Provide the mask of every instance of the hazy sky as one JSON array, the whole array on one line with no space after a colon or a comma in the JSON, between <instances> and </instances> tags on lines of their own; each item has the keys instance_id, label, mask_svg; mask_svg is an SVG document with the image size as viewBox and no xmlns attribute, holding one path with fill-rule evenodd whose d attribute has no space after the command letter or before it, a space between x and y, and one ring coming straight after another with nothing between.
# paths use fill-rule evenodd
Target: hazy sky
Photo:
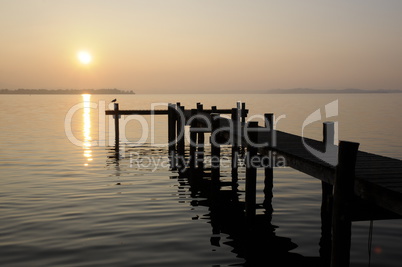
<instances>
[{"instance_id":1,"label":"hazy sky","mask_svg":"<svg viewBox=\"0 0 402 267\"><path fill-rule=\"evenodd\" d=\"M372 89L402 89L402 0L359 0L337 1L313 0L276 1L262 0L147 0L140 1L64 0L0 0L0 88L45 88L49 89L66 88L116 88L133 90L138 93L201 92L218 92L241 91L245 93L258 90L305 87L320 89L340 89L349 88ZM92 61L86 65L78 61L77 52L85 50L92 54Z\"/></svg>"}]
</instances>

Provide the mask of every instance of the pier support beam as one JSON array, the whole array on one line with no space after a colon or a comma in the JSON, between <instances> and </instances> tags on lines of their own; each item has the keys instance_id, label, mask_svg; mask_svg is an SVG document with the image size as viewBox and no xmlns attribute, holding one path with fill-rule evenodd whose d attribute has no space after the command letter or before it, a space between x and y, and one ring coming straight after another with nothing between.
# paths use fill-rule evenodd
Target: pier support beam
<instances>
[{"instance_id":1,"label":"pier support beam","mask_svg":"<svg viewBox=\"0 0 402 267\"><path fill-rule=\"evenodd\" d=\"M354 195L354 184L356 160L359 144L345 141L341 141L339 144L338 161L334 186L333 212L332 239L331 267L349 267L350 261L351 231L351 205Z\"/></svg>"}]
</instances>

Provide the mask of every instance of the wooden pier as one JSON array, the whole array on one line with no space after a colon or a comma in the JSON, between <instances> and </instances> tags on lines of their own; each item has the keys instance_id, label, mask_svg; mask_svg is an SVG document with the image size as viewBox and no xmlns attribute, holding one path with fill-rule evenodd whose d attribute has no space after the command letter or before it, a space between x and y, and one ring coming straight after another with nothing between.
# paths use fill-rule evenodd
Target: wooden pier
<instances>
[{"instance_id":1,"label":"wooden pier","mask_svg":"<svg viewBox=\"0 0 402 267\"><path fill-rule=\"evenodd\" d=\"M209 176L212 184L219 186L220 180L220 167L221 145L231 145L231 166L232 183L236 183L238 178L238 160L240 148L245 148L247 156L245 160L246 170L245 213L246 219L251 226L256 215L256 192L257 168L264 168L264 191L265 199L263 205L265 209L272 212L271 205L275 163L272 159L272 153L285 159L282 164L312 176L322 181L322 206L321 210L322 228L322 238L330 240L330 246L324 251L319 251L322 256L328 258L327 265L333 267L348 267L350 259L351 225L353 221L396 219L402 218L402 161L358 150L359 143L344 141L334 144L334 124L330 122L323 123L323 140L315 140L287 133L273 128L273 114L265 114L265 124L260 126L254 121L246 122L248 111L243 103L238 103L236 107L231 109L205 108L198 102L196 108L187 110L180 103L169 104L167 110L120 110L117 102L112 110L106 111L106 115L114 115L115 121L116 150L119 145L119 115L168 115L168 132L169 154L172 170L198 177ZM206 170L204 162L205 154L205 133L210 133L211 159L210 173ZM184 128L187 124L190 128L189 154L185 152ZM326 156L321 158L311 153L311 149ZM268 164L258 163L258 159L268 159ZM230 114L230 119L221 117L220 114Z\"/></svg>"}]
</instances>

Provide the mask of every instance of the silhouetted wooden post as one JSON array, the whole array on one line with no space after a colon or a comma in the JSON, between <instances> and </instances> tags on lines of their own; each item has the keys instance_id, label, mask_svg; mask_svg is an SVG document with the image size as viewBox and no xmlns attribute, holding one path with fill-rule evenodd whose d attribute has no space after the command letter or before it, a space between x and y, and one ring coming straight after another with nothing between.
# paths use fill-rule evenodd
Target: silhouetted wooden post
<instances>
[{"instance_id":1,"label":"silhouetted wooden post","mask_svg":"<svg viewBox=\"0 0 402 267\"><path fill-rule=\"evenodd\" d=\"M333 213L332 240L331 267L348 267L350 260L351 230L351 213L350 206L353 200L354 194L354 187L355 169L357 152L358 152L359 143L348 142L342 140L339 144L338 160L338 164L336 168L336 175L334 185Z\"/></svg>"},{"instance_id":2,"label":"silhouetted wooden post","mask_svg":"<svg viewBox=\"0 0 402 267\"><path fill-rule=\"evenodd\" d=\"M273 167L274 161L272 158L272 151L270 151L268 155L268 157L264 157L263 165L264 167L264 200L263 205L267 213L272 213L273 211L272 205L273 191L272 193L273 187ZM264 114L265 126L266 130L269 131L268 138L268 147L272 147L273 124L273 115L274 114L270 113L268 114Z\"/></svg>"},{"instance_id":3,"label":"silhouetted wooden post","mask_svg":"<svg viewBox=\"0 0 402 267\"><path fill-rule=\"evenodd\" d=\"M215 113L211 113L210 116L212 127L210 140L211 148L211 177L213 182L219 181L220 173L220 149L219 138L217 138L218 128L219 130L220 124L220 118L219 114Z\"/></svg>"},{"instance_id":4,"label":"silhouetted wooden post","mask_svg":"<svg viewBox=\"0 0 402 267\"><path fill-rule=\"evenodd\" d=\"M326 182L322 181L322 191L321 214L321 237L319 243L320 248L319 251L320 256L325 266L329 266L331 258L331 244L332 236L331 232L332 228L332 216L333 194L333 186Z\"/></svg>"},{"instance_id":5,"label":"silhouetted wooden post","mask_svg":"<svg viewBox=\"0 0 402 267\"><path fill-rule=\"evenodd\" d=\"M241 102L241 120L242 124L245 124L246 119L245 119L247 114L246 113L246 108L245 110L246 105L247 104L243 102L242 104Z\"/></svg>"},{"instance_id":6,"label":"silhouetted wooden post","mask_svg":"<svg viewBox=\"0 0 402 267\"><path fill-rule=\"evenodd\" d=\"M191 113L190 136L190 148L189 159L190 169L192 173L194 173L196 160L196 156L197 140L197 133L195 128L197 124L196 120L191 118L197 114L197 110L195 109L191 109Z\"/></svg>"},{"instance_id":7,"label":"silhouetted wooden post","mask_svg":"<svg viewBox=\"0 0 402 267\"><path fill-rule=\"evenodd\" d=\"M323 160L324 160L334 166L336 166L338 162L337 148L335 145L335 126L334 122L324 122L323 125L323 134L324 156Z\"/></svg>"},{"instance_id":8,"label":"silhouetted wooden post","mask_svg":"<svg viewBox=\"0 0 402 267\"><path fill-rule=\"evenodd\" d=\"M326 145L334 145L335 140L335 136L334 134L335 130L335 126L334 122L324 122L323 125L323 143Z\"/></svg>"},{"instance_id":9,"label":"silhouetted wooden post","mask_svg":"<svg viewBox=\"0 0 402 267\"><path fill-rule=\"evenodd\" d=\"M171 168L174 169L176 168L175 157L175 152L176 146L175 142L176 134L176 128L175 121L176 123L175 114L175 108L174 104L169 103L168 106L168 148L169 156L171 160Z\"/></svg>"},{"instance_id":10,"label":"silhouetted wooden post","mask_svg":"<svg viewBox=\"0 0 402 267\"><path fill-rule=\"evenodd\" d=\"M256 189L257 167L254 161L257 154L257 147L254 145L257 143L258 137L257 129L258 127L258 122L252 121L253 122L248 122L246 136L245 136L247 143L247 150L246 173L245 198L246 203L245 204L246 209L245 210L246 216L248 220L253 220L256 214Z\"/></svg>"},{"instance_id":11,"label":"silhouetted wooden post","mask_svg":"<svg viewBox=\"0 0 402 267\"><path fill-rule=\"evenodd\" d=\"M319 251L321 259L323 260L324 266L329 266L331 259L331 250L332 234L331 232L332 228L333 198L333 185L322 180L322 192L321 215L321 236L319 244L321 249ZM334 147L334 122L323 122L323 142L326 151L328 146Z\"/></svg>"},{"instance_id":12,"label":"silhouetted wooden post","mask_svg":"<svg viewBox=\"0 0 402 267\"><path fill-rule=\"evenodd\" d=\"M198 131L198 141L197 160L197 166L202 173L204 169L204 145L205 137L204 132L200 131L199 133ZM203 106L201 103L197 103L197 114L200 115L202 114L203 110ZM198 124L197 122L198 127L206 128L205 127L204 123L202 120L198 120Z\"/></svg>"},{"instance_id":13,"label":"silhouetted wooden post","mask_svg":"<svg viewBox=\"0 0 402 267\"><path fill-rule=\"evenodd\" d=\"M239 145L239 141L238 141L241 134L240 127L239 115L239 111L237 108L233 108L231 114L231 119L233 123L233 129L229 129L231 130L232 139L231 160L231 165L232 169L231 172L232 176L232 180L233 182L237 182L238 178L238 159Z\"/></svg>"},{"instance_id":14,"label":"silhouetted wooden post","mask_svg":"<svg viewBox=\"0 0 402 267\"><path fill-rule=\"evenodd\" d=\"M114 103L114 110L115 114L114 115L115 133L115 150L118 151L119 149L119 117L120 119L119 110L119 105L118 103Z\"/></svg>"},{"instance_id":15,"label":"silhouetted wooden post","mask_svg":"<svg viewBox=\"0 0 402 267\"><path fill-rule=\"evenodd\" d=\"M184 106L181 106L178 102L177 109L177 157L178 161L177 164L180 171L184 171L185 161L185 123Z\"/></svg>"}]
</instances>

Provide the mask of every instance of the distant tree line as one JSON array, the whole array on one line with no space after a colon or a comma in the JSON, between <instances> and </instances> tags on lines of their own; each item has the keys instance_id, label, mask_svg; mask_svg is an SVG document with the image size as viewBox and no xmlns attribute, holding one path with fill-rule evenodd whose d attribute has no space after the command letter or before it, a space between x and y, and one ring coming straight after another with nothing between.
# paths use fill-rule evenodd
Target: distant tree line
<instances>
[{"instance_id":1,"label":"distant tree line","mask_svg":"<svg viewBox=\"0 0 402 267\"><path fill-rule=\"evenodd\" d=\"M112 89L25 89L21 88L19 89L14 90L6 89L0 89L0 94L136 94L131 90L122 90L114 88Z\"/></svg>"}]
</instances>

